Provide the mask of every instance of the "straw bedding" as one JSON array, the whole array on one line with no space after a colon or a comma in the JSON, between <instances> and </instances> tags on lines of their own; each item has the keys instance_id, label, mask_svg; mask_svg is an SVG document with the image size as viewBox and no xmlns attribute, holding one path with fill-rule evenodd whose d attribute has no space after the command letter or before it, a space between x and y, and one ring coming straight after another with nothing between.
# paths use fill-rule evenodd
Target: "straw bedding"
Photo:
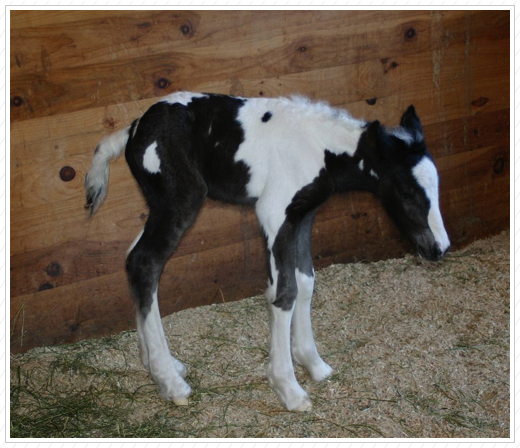
<instances>
[{"instance_id":1,"label":"straw bedding","mask_svg":"<svg viewBox=\"0 0 520 448\"><path fill-rule=\"evenodd\" d=\"M489 239L478 241L450 255L440 264L425 263L413 256L380 262L331 266L318 272L312 313L316 339L323 358L335 369L331 378L315 384L301 367L296 368L297 378L313 399L313 410L302 413L287 412L267 384L265 376L269 345L268 315L263 296L183 311L162 319L172 352L189 367L187 379L194 391L188 407L179 408L163 400L139 361L136 332L127 332L108 338L86 341L71 346L39 348L11 358L11 437L378 437L509 437L509 394L510 254L509 231Z\"/></svg>"}]
</instances>

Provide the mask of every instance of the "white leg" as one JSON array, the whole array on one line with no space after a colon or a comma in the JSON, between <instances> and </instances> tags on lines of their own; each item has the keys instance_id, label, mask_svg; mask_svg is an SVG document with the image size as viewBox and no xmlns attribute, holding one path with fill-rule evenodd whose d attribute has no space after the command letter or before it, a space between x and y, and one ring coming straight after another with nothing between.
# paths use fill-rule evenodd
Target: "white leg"
<instances>
[{"instance_id":1,"label":"white leg","mask_svg":"<svg viewBox=\"0 0 520 448\"><path fill-rule=\"evenodd\" d=\"M160 316L156 290L153 296L153 302L148 313L145 318L138 312L137 326L140 344L141 356L143 363L159 386L161 395L165 398L171 400L178 405L187 405L191 389L182 377L186 370L183 364L172 356L168 348Z\"/></svg>"},{"instance_id":2,"label":"white leg","mask_svg":"<svg viewBox=\"0 0 520 448\"><path fill-rule=\"evenodd\" d=\"M271 255L271 270L273 278L273 284L270 284L266 292L266 297L269 303L271 318L270 322L271 332L271 342L269 360L267 371L267 375L270 386L275 390L288 410L303 411L310 409L312 405L311 401L305 391L298 383L295 376L291 357L290 344L291 321L294 309L294 305L290 310L284 310L272 304L276 298L276 288L278 276L273 257Z\"/></svg>"},{"instance_id":3,"label":"white leg","mask_svg":"<svg viewBox=\"0 0 520 448\"><path fill-rule=\"evenodd\" d=\"M149 371L149 357L147 345L145 339L143 327L144 319L140 312L137 309L136 314L137 331L139 344L140 354L140 358L143 364L147 371Z\"/></svg>"},{"instance_id":4,"label":"white leg","mask_svg":"<svg viewBox=\"0 0 520 448\"><path fill-rule=\"evenodd\" d=\"M332 372L332 368L322 360L318 353L313 335L311 321L311 305L314 283L314 276L309 276L302 273L296 268L296 276L298 291L292 323L292 353L295 361L306 369L314 381L321 381L330 376Z\"/></svg>"},{"instance_id":5,"label":"white leg","mask_svg":"<svg viewBox=\"0 0 520 448\"><path fill-rule=\"evenodd\" d=\"M295 376L290 351L290 331L292 311L285 311L278 307L270 305L271 311L271 347L267 374L270 385L278 394L286 406L288 410L303 411L310 409L313 406L307 394L298 383Z\"/></svg>"}]
</instances>

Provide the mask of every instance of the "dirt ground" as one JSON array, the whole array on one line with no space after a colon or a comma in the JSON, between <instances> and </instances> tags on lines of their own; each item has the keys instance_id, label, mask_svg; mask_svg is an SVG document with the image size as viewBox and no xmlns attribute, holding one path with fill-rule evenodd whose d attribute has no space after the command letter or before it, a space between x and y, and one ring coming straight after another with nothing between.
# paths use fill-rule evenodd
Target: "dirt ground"
<instances>
[{"instance_id":1,"label":"dirt ground","mask_svg":"<svg viewBox=\"0 0 520 448\"><path fill-rule=\"evenodd\" d=\"M425 263L411 255L399 260L331 266L318 272L313 308L315 334L322 357L335 369L330 379L315 384L299 366L295 374L312 399L313 410L302 413L286 412L265 379L268 352L268 314L263 296L183 311L162 320L173 353L188 366L188 381L194 389L189 406L180 408L161 399L156 388L140 363L135 331L61 347L38 348L22 355L11 356L11 437L289 437L293 438L374 437L400 438L509 437L510 395L510 247L509 232L474 243L437 264Z\"/></svg>"}]
</instances>

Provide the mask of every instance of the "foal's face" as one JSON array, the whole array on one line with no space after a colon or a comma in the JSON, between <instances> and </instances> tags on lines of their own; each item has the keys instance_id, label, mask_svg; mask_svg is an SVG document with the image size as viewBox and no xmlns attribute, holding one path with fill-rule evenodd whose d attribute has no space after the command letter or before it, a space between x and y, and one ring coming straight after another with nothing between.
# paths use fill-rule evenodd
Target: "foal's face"
<instances>
[{"instance_id":1,"label":"foal's face","mask_svg":"<svg viewBox=\"0 0 520 448\"><path fill-rule=\"evenodd\" d=\"M420 256L431 261L439 261L451 245L445 229L440 211L438 186L439 180L437 169L424 141L422 125L414 107L410 106L403 114L399 127L387 130L376 121L369 124L366 132L360 142L358 150L359 156L368 160L378 176L377 193L388 213L416 248Z\"/></svg>"},{"instance_id":2,"label":"foal's face","mask_svg":"<svg viewBox=\"0 0 520 448\"><path fill-rule=\"evenodd\" d=\"M390 214L400 228L416 248L421 257L431 261L439 261L451 245L445 229L439 207L438 176L436 167L428 152L424 151L420 154L411 154L389 170L386 176L381 179L380 194L383 203Z\"/></svg>"}]
</instances>

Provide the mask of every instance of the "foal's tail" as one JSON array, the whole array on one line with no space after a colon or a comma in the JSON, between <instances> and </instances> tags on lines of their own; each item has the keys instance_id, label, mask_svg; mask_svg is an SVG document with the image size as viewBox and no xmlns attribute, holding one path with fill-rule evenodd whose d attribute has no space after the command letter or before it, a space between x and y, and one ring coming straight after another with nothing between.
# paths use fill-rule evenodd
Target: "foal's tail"
<instances>
[{"instance_id":1,"label":"foal's tail","mask_svg":"<svg viewBox=\"0 0 520 448\"><path fill-rule=\"evenodd\" d=\"M85 178L84 186L86 190L86 203L85 208L90 210L90 216L94 215L102 204L107 194L109 174L109 164L111 160L116 158L123 152L128 140L130 127L116 132L102 139L96 149L89 172Z\"/></svg>"}]
</instances>

